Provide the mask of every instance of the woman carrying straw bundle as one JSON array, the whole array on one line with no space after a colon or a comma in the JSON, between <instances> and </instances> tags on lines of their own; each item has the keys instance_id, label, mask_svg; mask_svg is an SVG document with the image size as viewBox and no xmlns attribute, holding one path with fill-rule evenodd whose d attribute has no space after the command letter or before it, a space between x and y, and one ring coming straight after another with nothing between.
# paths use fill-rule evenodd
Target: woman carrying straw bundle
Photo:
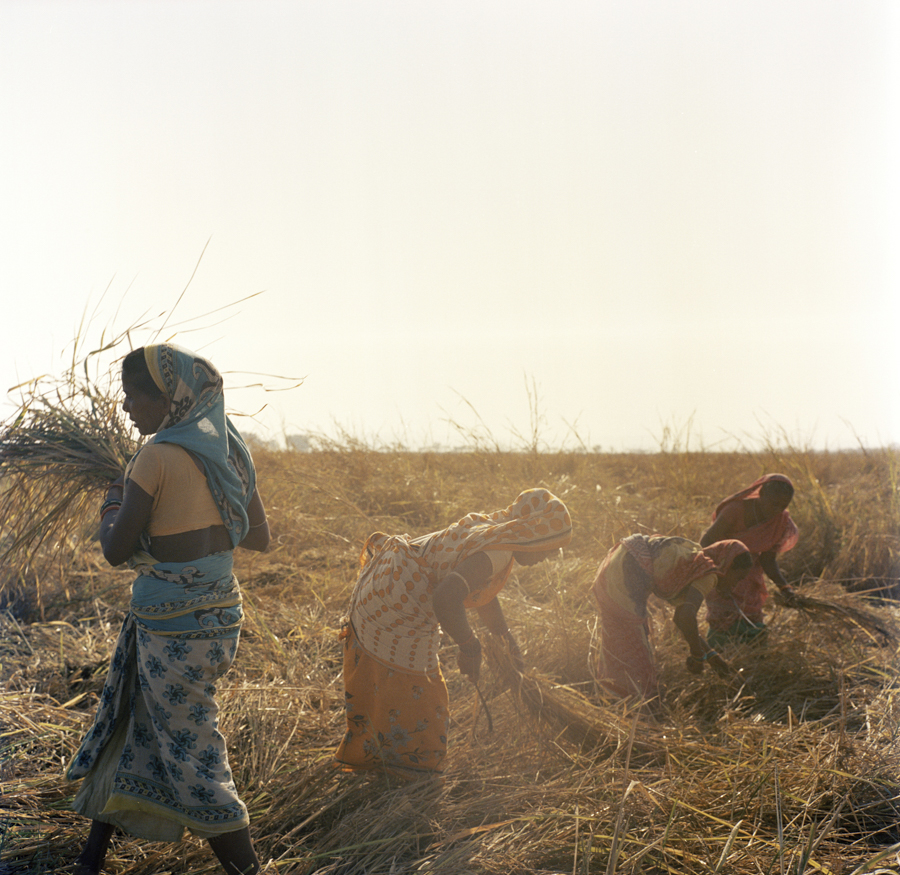
<instances>
[{"instance_id":1,"label":"woman carrying straw bundle","mask_svg":"<svg viewBox=\"0 0 900 875\"><path fill-rule=\"evenodd\" d=\"M185 828L207 840L227 873L257 873L260 867L249 835L247 810L237 794L228 763L225 740L218 729L215 683L229 669L237 649L242 617L240 588L232 572L232 551L237 545L261 552L269 545L269 530L251 456L225 412L222 376L207 360L177 346L163 344L137 349L125 357L122 368L123 408L142 435L153 435L127 466L124 477L111 486L101 509L100 539L105 557L114 567L127 562L136 570L130 610L123 622L93 726L67 771L69 780L83 779L73 808L93 820L88 840L73 869L76 875L99 873L115 827L140 838L179 841Z\"/></svg>"},{"instance_id":2,"label":"woman carrying straw bundle","mask_svg":"<svg viewBox=\"0 0 900 875\"><path fill-rule=\"evenodd\" d=\"M747 575L734 586L729 595L714 590L706 597L710 644L719 647L735 642L748 642L763 636L767 631L763 617L763 607L768 596L764 573L776 584L789 605L795 598L795 593L778 566L777 555L793 548L798 540L798 530L787 509L794 495L794 488L789 478L781 474L768 474L758 479L747 488L724 499L715 509L712 524L701 537L700 544L705 547L723 539L737 539L744 543L755 559Z\"/></svg>"},{"instance_id":3,"label":"woman carrying straw bundle","mask_svg":"<svg viewBox=\"0 0 900 875\"><path fill-rule=\"evenodd\" d=\"M753 561L744 544L736 540L722 541L706 548L684 538L635 534L623 540L610 551L600 566L592 588L600 609L602 641L597 671L597 682L616 695L648 700L652 709L658 713L658 679L650 642L647 603L651 593L675 606L674 621L690 649L686 667L698 675L706 663L721 676L729 676L730 668L699 634L696 616L705 596L714 589L727 593L731 586L745 575Z\"/></svg>"},{"instance_id":4,"label":"woman carrying straw bundle","mask_svg":"<svg viewBox=\"0 0 900 875\"><path fill-rule=\"evenodd\" d=\"M335 755L344 770L381 770L406 777L442 772L446 752L449 721L449 698L438 657L442 629L457 643L459 671L478 683L482 645L470 626L465 610L475 608L490 634L504 638L516 665L522 666L521 653L507 625L498 597L515 564L531 566L553 555L571 540L572 522L564 503L545 489L531 489L521 493L508 508L487 514L472 513L442 531L416 538L375 533L367 540L361 555L362 570L351 597L349 617L342 630L347 731Z\"/></svg>"}]
</instances>

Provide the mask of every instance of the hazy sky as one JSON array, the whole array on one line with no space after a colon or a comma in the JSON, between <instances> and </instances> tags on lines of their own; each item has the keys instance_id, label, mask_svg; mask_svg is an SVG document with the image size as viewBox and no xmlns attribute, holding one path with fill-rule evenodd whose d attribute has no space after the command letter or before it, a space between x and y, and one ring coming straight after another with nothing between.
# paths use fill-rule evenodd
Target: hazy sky
<instances>
[{"instance_id":1,"label":"hazy sky","mask_svg":"<svg viewBox=\"0 0 900 875\"><path fill-rule=\"evenodd\" d=\"M200 316L259 291L264 293L174 339L205 352L236 385L252 381L246 371L306 378L289 392L231 391L228 402L244 412L269 404L256 423L238 422L256 433L345 430L366 440L459 444L462 430L486 428L501 444L529 431L536 405L543 441L614 449L657 448L666 427L690 431L692 448L749 445L783 434L804 447L900 443L900 5L892 0L735 2L684 0L317 2L7 2L0 3L0 291L4 305L0 389L62 366L84 312L95 314L91 335L171 309L210 242L174 320Z\"/></svg>"}]
</instances>

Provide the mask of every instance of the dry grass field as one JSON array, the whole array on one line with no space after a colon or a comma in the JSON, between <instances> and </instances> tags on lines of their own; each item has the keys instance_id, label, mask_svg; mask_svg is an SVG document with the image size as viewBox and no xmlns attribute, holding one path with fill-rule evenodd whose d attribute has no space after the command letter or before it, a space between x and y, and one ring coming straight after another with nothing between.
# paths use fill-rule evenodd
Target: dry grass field
<instances>
[{"instance_id":1,"label":"dry grass field","mask_svg":"<svg viewBox=\"0 0 900 875\"><path fill-rule=\"evenodd\" d=\"M589 590L598 562L618 538L636 532L678 534L698 539L717 500L771 470L790 475L798 491L791 511L801 530L800 544L781 564L803 593L865 611L890 631L896 610L886 595L897 595L900 554L900 453L883 450L819 453L791 449L739 454L668 452L645 454L380 452L348 440L306 453L258 451L256 458L274 540L266 555L239 553L237 564L248 617L236 664L220 685L223 728L260 857L280 873L442 873L500 873L796 875L900 872L894 843L900 842L900 693L896 679L898 639L878 635L843 614L791 610L769 601L770 636L765 648L738 648L723 655L742 670L742 683L730 686L709 672L693 677L684 668L684 650L662 605L651 606L666 715L658 724L597 693L590 673L597 617ZM575 537L560 559L517 571L501 598L529 666L521 691L508 690L489 664L482 676L493 732L471 686L457 674L452 645L444 651L453 722L445 780L405 784L338 773L331 756L344 728L339 633L363 540L374 531L421 534L444 526L470 511L503 508L525 487L546 486L569 504ZM89 726L128 597L131 574L106 567L97 544L78 532L42 546L43 564L0 567L0 873L60 872L75 856L89 826L68 809L75 788L62 780L63 767ZM175 847L115 837L106 871L123 875L217 872L206 844L190 838ZM5 519L0 536L7 537L20 521Z\"/></svg>"}]
</instances>

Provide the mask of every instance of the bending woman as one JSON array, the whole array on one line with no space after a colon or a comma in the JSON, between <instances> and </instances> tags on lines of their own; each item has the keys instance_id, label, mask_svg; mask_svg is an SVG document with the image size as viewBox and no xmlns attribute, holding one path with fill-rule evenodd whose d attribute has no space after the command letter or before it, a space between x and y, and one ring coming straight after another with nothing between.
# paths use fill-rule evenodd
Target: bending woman
<instances>
[{"instance_id":1,"label":"bending woman","mask_svg":"<svg viewBox=\"0 0 900 875\"><path fill-rule=\"evenodd\" d=\"M509 578L514 564L531 565L551 556L572 539L571 519L563 502L544 489L531 489L520 494L510 507L488 514L472 513L446 529L416 539L377 533L368 538L361 555L362 570L351 597L350 614L341 634L344 644L344 677L347 730L335 757L346 770L382 770L405 776L441 772L446 754L449 722L449 698L438 657L442 629L457 643L459 671L478 681L482 647L469 623L466 610L474 607L490 633L505 638L515 660L521 665L521 655L507 625L497 596Z\"/></svg>"},{"instance_id":2,"label":"bending woman","mask_svg":"<svg viewBox=\"0 0 900 875\"><path fill-rule=\"evenodd\" d=\"M597 676L598 682L618 696L659 699L658 678L650 642L647 602L651 593L675 606L673 620L689 647L687 668L699 674L707 663L720 675L728 676L730 668L699 634L696 616L705 596L714 589L727 593L731 586L745 574L753 562L744 544L735 540L723 541L707 548L681 537L647 536L636 534L623 540L606 555L592 587L600 608L602 641Z\"/></svg>"},{"instance_id":3,"label":"bending woman","mask_svg":"<svg viewBox=\"0 0 900 875\"><path fill-rule=\"evenodd\" d=\"M222 376L207 360L170 343L136 349L122 360L123 409L142 435L153 435L128 464L123 481L112 484L101 510L100 539L105 558L115 567L127 562L136 570L130 610L123 622L93 725L66 773L69 780L83 779L72 807L93 820L88 840L75 864L76 875L93 875L100 871L115 827L149 840L179 841L185 828L207 840L227 873L257 873L260 866L251 842L247 809L237 795L217 717L215 684L235 658L242 619L241 592L231 569L234 546L263 552L269 544L269 531L250 453L225 413Z\"/></svg>"},{"instance_id":4,"label":"bending woman","mask_svg":"<svg viewBox=\"0 0 900 875\"><path fill-rule=\"evenodd\" d=\"M710 643L718 647L734 641L751 641L766 632L763 616L763 607L768 596L764 573L776 584L789 604L795 593L778 566L777 555L793 548L798 540L798 530L787 509L795 491L789 478L780 474L769 474L757 480L745 489L726 498L715 509L712 524L700 538L701 545L707 546L723 539L737 539L743 542L754 557L754 562L748 574L734 586L729 595L713 591L707 598L707 617Z\"/></svg>"}]
</instances>

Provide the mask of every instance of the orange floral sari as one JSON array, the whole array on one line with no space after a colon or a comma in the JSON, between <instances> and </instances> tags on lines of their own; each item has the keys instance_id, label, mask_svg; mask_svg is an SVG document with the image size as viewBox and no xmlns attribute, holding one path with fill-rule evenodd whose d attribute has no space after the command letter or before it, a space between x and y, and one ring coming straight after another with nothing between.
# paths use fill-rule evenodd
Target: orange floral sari
<instances>
[{"instance_id":1,"label":"orange floral sari","mask_svg":"<svg viewBox=\"0 0 900 875\"><path fill-rule=\"evenodd\" d=\"M431 600L437 584L467 557L483 551L540 552L559 548L571 541L571 520L564 503L543 488L524 491L508 508L488 514L472 513L446 529L417 538L376 533L368 539L360 557L361 572L351 597L350 616L342 631L347 731L335 754L339 765L348 770L384 769L399 775L441 770L446 753L449 722L448 696L438 657L441 633ZM492 601L508 580L513 561L491 577L484 589L470 593L464 603L466 607L481 607Z\"/></svg>"}]
</instances>

